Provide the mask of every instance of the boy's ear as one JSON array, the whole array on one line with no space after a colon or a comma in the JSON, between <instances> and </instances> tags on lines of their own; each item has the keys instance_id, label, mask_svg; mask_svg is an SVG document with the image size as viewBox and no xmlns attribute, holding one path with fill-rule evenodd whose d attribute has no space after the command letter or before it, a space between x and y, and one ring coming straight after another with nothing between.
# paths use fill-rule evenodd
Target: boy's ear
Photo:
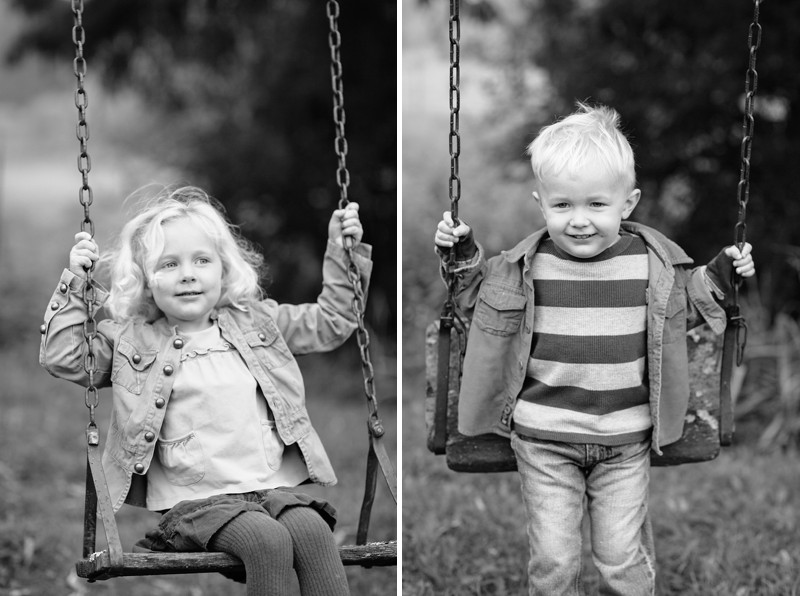
<instances>
[{"instance_id":1,"label":"boy's ear","mask_svg":"<svg viewBox=\"0 0 800 596\"><path fill-rule=\"evenodd\" d=\"M627 197L625 201L624 208L622 214L622 219L627 219L631 214L635 208L638 203L641 196L641 193L640 189L634 189Z\"/></svg>"},{"instance_id":2,"label":"boy's ear","mask_svg":"<svg viewBox=\"0 0 800 596\"><path fill-rule=\"evenodd\" d=\"M541 199L538 192L533 190L532 195L537 204L541 207Z\"/></svg>"}]
</instances>

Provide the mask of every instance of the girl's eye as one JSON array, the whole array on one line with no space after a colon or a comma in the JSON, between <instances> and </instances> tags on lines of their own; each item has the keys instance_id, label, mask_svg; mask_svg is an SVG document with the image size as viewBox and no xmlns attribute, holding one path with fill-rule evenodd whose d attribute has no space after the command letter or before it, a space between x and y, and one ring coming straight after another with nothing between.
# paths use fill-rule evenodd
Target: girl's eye
<instances>
[{"instance_id":1,"label":"girl's eye","mask_svg":"<svg viewBox=\"0 0 800 596\"><path fill-rule=\"evenodd\" d=\"M176 263L174 262L167 262L162 265L162 268L168 269L176 266Z\"/></svg>"},{"instance_id":2,"label":"girl's eye","mask_svg":"<svg viewBox=\"0 0 800 596\"><path fill-rule=\"evenodd\" d=\"M203 257L197 259L197 262L204 265L210 263L210 259Z\"/></svg>"}]
</instances>

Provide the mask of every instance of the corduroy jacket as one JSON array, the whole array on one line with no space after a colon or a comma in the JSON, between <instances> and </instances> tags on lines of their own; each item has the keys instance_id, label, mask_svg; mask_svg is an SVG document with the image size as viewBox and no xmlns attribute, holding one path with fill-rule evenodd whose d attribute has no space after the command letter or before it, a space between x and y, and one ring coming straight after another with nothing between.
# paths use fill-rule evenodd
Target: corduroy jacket
<instances>
[{"instance_id":1,"label":"corduroy jacket","mask_svg":"<svg viewBox=\"0 0 800 596\"><path fill-rule=\"evenodd\" d=\"M311 424L306 407L303 379L294 355L332 350L342 344L358 326L352 308L353 289L347 275L346 253L342 248L329 241L323 262L323 288L315 303L296 305L278 303L270 299L257 303L247 311L226 307L215 312L222 335L239 353L256 380L273 412L280 437L286 445L298 444L312 481L324 485L336 484L334 471L317 433ZM93 348L97 362L96 387L112 387L112 411L102 462L114 509L119 509L124 502L145 507L146 477L169 401L183 343L177 328L161 318L153 322L139 321L118 322L107 319L99 322ZM65 269L45 315L40 351L40 364L52 375L86 386L89 378L84 369L85 340L83 335L86 310L83 295L85 280ZM371 272L370 245L360 244L354 251L365 292ZM107 292L97 284L96 300L99 307L107 298Z\"/></svg>"},{"instance_id":2,"label":"corduroy jacket","mask_svg":"<svg viewBox=\"0 0 800 596\"><path fill-rule=\"evenodd\" d=\"M486 261L481 247L472 259L457 262L456 302L463 315L471 320L459 399L459 433L470 436L488 433L510 436L514 405L524 382L533 337L534 293L531 263L540 241L547 233L542 228L511 249ZM689 398L689 380L686 330L706 322L717 335L725 331L726 313L705 281L704 267L689 268L694 262L679 246L654 229L633 222L622 222L622 229L641 237L646 244L648 257L647 322L647 361L654 450L660 454L660 448L680 439ZM728 290L727 286L720 284L722 293ZM714 269L724 269L725 265L716 265ZM728 258L721 254L714 260Z\"/></svg>"}]
</instances>

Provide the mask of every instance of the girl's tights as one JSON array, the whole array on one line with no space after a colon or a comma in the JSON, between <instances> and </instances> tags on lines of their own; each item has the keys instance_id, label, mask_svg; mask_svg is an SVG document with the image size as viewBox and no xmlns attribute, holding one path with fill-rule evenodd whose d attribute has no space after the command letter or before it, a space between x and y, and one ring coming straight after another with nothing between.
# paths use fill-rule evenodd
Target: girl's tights
<instances>
[{"instance_id":1,"label":"girl's tights","mask_svg":"<svg viewBox=\"0 0 800 596\"><path fill-rule=\"evenodd\" d=\"M227 552L240 558L244 563L246 575L247 596L280 596L288 593L292 584L292 566L296 572L302 596L336 596L349 594L345 572L330 528L317 512L308 507L297 506L285 510L276 520L263 513L252 511L243 512L220 529L209 543L209 550Z\"/></svg>"}]
</instances>

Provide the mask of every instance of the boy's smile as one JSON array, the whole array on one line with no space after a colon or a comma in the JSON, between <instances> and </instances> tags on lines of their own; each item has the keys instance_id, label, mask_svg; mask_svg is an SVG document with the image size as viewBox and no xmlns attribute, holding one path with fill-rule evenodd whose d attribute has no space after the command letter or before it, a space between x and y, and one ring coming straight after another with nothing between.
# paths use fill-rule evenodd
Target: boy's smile
<instances>
[{"instance_id":1,"label":"boy's smile","mask_svg":"<svg viewBox=\"0 0 800 596\"><path fill-rule=\"evenodd\" d=\"M618 241L621 221L629 216L639 201L640 192L637 188L629 192L600 164L591 163L576 174L562 173L550 176L546 182L540 181L538 188L533 194L543 213L550 237L560 249L577 258L593 258Z\"/></svg>"}]
</instances>

